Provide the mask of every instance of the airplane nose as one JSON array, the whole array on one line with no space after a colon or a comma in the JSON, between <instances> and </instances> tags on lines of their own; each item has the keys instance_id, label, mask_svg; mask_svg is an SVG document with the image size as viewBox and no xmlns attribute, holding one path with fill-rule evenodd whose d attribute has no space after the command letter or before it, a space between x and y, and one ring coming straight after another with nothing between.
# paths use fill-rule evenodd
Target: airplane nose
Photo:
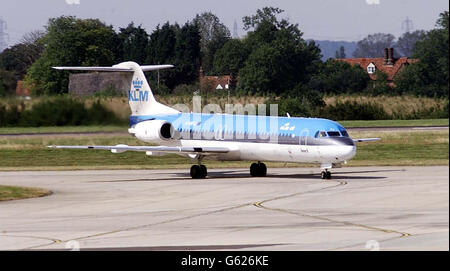
<instances>
[{"instance_id":1,"label":"airplane nose","mask_svg":"<svg viewBox=\"0 0 450 271\"><path fill-rule=\"evenodd\" d=\"M354 145L352 146L346 146L342 153L341 158L343 160L349 160L353 158L356 154L356 146Z\"/></svg>"}]
</instances>

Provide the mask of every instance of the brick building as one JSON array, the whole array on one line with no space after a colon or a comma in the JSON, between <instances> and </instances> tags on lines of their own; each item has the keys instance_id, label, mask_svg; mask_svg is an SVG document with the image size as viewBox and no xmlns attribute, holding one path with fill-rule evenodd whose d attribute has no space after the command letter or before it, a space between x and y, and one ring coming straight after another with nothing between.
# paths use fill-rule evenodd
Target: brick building
<instances>
[{"instance_id":1,"label":"brick building","mask_svg":"<svg viewBox=\"0 0 450 271\"><path fill-rule=\"evenodd\" d=\"M393 81L396 74L398 74L401 69L406 66L417 61L417 59L410 59L406 57L394 58L394 48L384 48L384 57L376 58L358 58L338 59L336 60L345 62L351 65L359 65L368 73L371 80L376 80L376 70L380 71L387 75L387 80L389 85L393 85Z\"/></svg>"},{"instance_id":2,"label":"brick building","mask_svg":"<svg viewBox=\"0 0 450 271\"><path fill-rule=\"evenodd\" d=\"M201 87L202 86L209 86L205 88L207 88L212 90L213 91L217 91L226 90L230 89L230 88L232 84L232 79L230 75L216 76L205 76L201 67L200 68L199 79Z\"/></svg>"},{"instance_id":3,"label":"brick building","mask_svg":"<svg viewBox=\"0 0 450 271\"><path fill-rule=\"evenodd\" d=\"M130 87L130 83L132 75L131 73L121 73L117 72L109 73L110 72L104 73L92 72L94 73L84 73L70 74L69 79L69 94L80 96L85 95L91 95L97 92L102 91L109 90L113 90L117 93L122 93L127 94Z\"/></svg>"},{"instance_id":4,"label":"brick building","mask_svg":"<svg viewBox=\"0 0 450 271\"><path fill-rule=\"evenodd\" d=\"M25 85L23 81L17 81L16 90L16 95L21 96L28 96L30 95L30 91Z\"/></svg>"}]
</instances>

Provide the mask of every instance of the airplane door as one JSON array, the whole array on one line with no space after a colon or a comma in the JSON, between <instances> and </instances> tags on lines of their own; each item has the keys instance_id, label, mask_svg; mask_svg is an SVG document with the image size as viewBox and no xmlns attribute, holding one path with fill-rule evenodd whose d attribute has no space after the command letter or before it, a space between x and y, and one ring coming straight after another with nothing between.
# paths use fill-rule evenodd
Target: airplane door
<instances>
[{"instance_id":1,"label":"airplane door","mask_svg":"<svg viewBox=\"0 0 450 271\"><path fill-rule=\"evenodd\" d=\"M300 141L300 149L302 153L306 153L308 152L307 145L308 144L307 139L309 134L309 130L307 129L303 129L300 133L299 139Z\"/></svg>"}]
</instances>

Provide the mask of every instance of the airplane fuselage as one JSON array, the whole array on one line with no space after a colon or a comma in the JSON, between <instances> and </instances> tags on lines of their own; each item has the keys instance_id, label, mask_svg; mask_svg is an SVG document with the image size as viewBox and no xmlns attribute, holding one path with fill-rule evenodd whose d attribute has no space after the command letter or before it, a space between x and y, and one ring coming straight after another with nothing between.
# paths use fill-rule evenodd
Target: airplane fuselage
<instances>
[{"instance_id":1,"label":"airplane fuselage","mask_svg":"<svg viewBox=\"0 0 450 271\"><path fill-rule=\"evenodd\" d=\"M212 147L220 145L231 150L230 152L211 155L206 158L220 160L278 161L283 162L318 163L342 163L352 158L356 152L356 147L343 126L331 120L316 118L277 117L270 116L221 114L178 113L178 114L130 116L130 132L142 141L159 145L187 147ZM146 131L146 124L153 121L164 121L170 123L173 127L174 136L169 139L160 139L150 135L150 131Z\"/></svg>"}]
</instances>

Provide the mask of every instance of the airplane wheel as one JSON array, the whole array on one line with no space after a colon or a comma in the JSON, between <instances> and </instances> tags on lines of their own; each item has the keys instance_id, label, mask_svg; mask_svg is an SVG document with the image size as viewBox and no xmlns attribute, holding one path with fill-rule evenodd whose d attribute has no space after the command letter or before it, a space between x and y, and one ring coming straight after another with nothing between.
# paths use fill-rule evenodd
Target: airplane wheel
<instances>
[{"instance_id":1,"label":"airplane wheel","mask_svg":"<svg viewBox=\"0 0 450 271\"><path fill-rule=\"evenodd\" d=\"M201 179L206 177L207 173L207 171L206 166L202 165L193 165L190 170L190 174L193 179Z\"/></svg>"},{"instance_id":2,"label":"airplane wheel","mask_svg":"<svg viewBox=\"0 0 450 271\"><path fill-rule=\"evenodd\" d=\"M252 163L250 169L250 173L252 177L265 177L267 173L267 168L265 164L263 163Z\"/></svg>"},{"instance_id":3,"label":"airplane wheel","mask_svg":"<svg viewBox=\"0 0 450 271\"><path fill-rule=\"evenodd\" d=\"M259 163L259 171L260 177L265 177L267 173L267 168L265 164L263 163Z\"/></svg>"},{"instance_id":4,"label":"airplane wheel","mask_svg":"<svg viewBox=\"0 0 450 271\"><path fill-rule=\"evenodd\" d=\"M205 165L200 165L201 175L202 177L200 178L205 178L207 175L207 169Z\"/></svg>"},{"instance_id":5,"label":"airplane wheel","mask_svg":"<svg viewBox=\"0 0 450 271\"><path fill-rule=\"evenodd\" d=\"M322 179L331 179L331 172L329 171L322 171L321 176Z\"/></svg>"},{"instance_id":6,"label":"airplane wheel","mask_svg":"<svg viewBox=\"0 0 450 271\"><path fill-rule=\"evenodd\" d=\"M258 175L258 164L256 163L252 163L250 169L250 173L252 177L257 177Z\"/></svg>"}]
</instances>

